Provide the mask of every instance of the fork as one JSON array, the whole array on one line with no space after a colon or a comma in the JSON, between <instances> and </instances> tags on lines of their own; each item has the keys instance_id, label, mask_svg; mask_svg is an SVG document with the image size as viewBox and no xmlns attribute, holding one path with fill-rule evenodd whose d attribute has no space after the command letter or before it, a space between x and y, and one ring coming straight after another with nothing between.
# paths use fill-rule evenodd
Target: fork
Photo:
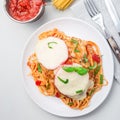
<instances>
[{"instance_id":1,"label":"fork","mask_svg":"<svg viewBox=\"0 0 120 120\"><path fill-rule=\"evenodd\" d=\"M84 3L87 10L93 21L100 26L103 32L104 36L109 44L112 50L116 57L120 64L120 49L113 37L110 35L106 27L105 28L103 17L101 13L97 8L93 1L94 0L84 0Z\"/></svg>"}]
</instances>

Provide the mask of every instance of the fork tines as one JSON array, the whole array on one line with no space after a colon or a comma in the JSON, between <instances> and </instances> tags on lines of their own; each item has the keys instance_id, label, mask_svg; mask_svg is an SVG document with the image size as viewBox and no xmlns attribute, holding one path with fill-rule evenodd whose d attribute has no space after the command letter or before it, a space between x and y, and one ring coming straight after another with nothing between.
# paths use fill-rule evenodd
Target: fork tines
<instances>
[{"instance_id":1,"label":"fork tines","mask_svg":"<svg viewBox=\"0 0 120 120\"><path fill-rule=\"evenodd\" d=\"M92 1L94 0L84 0L85 6L88 12L91 17L95 16L95 15L100 13L100 12L97 8L94 2Z\"/></svg>"}]
</instances>

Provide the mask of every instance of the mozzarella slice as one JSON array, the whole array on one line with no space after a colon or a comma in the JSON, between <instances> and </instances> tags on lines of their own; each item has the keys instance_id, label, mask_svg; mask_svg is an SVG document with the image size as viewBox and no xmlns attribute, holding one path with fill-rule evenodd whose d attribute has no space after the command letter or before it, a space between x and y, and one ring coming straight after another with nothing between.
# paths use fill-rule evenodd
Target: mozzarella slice
<instances>
[{"instance_id":1,"label":"mozzarella slice","mask_svg":"<svg viewBox=\"0 0 120 120\"><path fill-rule=\"evenodd\" d=\"M82 76L75 72L67 72L62 69L62 66L56 74L55 81L55 85L60 92L65 95L72 98L81 100L85 98L86 97L86 93L88 89L90 86L89 74L88 73L84 75L82 75ZM61 81L60 81L59 77L60 78L64 80L68 79L69 80L67 84L65 84ZM80 67L80 65L78 64L74 64L72 65L63 65L66 66L76 66ZM75 92L78 91L81 90L83 91L82 94L79 94Z\"/></svg>"},{"instance_id":2,"label":"mozzarella slice","mask_svg":"<svg viewBox=\"0 0 120 120\"><path fill-rule=\"evenodd\" d=\"M38 60L45 68L50 69L54 69L64 62L65 61L67 60L68 56L68 50L66 45L64 41L58 38L53 37L49 37L42 40L39 40L39 41L36 46L35 48L35 52Z\"/></svg>"}]
</instances>

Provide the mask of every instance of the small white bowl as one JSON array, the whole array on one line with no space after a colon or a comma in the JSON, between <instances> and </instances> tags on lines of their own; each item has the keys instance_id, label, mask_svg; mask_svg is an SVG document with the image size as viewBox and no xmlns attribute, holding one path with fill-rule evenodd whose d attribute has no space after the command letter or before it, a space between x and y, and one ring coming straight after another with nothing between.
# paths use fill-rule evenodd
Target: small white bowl
<instances>
[{"instance_id":1,"label":"small white bowl","mask_svg":"<svg viewBox=\"0 0 120 120\"><path fill-rule=\"evenodd\" d=\"M15 19L9 14L8 7L9 0L5 0L4 3L5 1L4 5L4 9L8 17L12 20L19 23L27 23L36 21L43 15L45 8L45 6L43 4L40 8L39 11L36 15L36 16L28 20L24 21L17 20Z\"/></svg>"}]
</instances>

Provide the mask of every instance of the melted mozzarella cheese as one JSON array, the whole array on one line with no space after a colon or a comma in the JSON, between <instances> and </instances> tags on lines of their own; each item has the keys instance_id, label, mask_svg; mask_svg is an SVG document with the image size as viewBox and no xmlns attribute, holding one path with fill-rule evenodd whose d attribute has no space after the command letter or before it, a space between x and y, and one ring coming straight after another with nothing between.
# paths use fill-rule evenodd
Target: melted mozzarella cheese
<instances>
[{"instance_id":1,"label":"melted mozzarella cheese","mask_svg":"<svg viewBox=\"0 0 120 120\"><path fill-rule=\"evenodd\" d=\"M68 50L66 45L64 41L58 38L53 37L49 37L42 40L39 40L39 41L36 46L35 51L38 61L45 67L48 69L54 69L64 62L65 61L67 60L68 56Z\"/></svg>"},{"instance_id":2,"label":"melted mozzarella cheese","mask_svg":"<svg viewBox=\"0 0 120 120\"><path fill-rule=\"evenodd\" d=\"M86 97L86 93L88 89L89 88L91 83L89 79L89 75L88 73L84 75L82 75L82 76L75 72L67 72L62 69L62 66L56 74L55 81L55 85L60 92L65 95L72 98L81 100L85 98ZM69 80L67 84L65 84L58 79L58 77L62 78L64 80L68 79ZM83 93L81 94L76 93L76 91L78 91L79 90L83 90ZM79 66L80 68L80 65L78 64L74 64L70 66ZM64 65L67 66L69 65Z\"/></svg>"}]
</instances>

